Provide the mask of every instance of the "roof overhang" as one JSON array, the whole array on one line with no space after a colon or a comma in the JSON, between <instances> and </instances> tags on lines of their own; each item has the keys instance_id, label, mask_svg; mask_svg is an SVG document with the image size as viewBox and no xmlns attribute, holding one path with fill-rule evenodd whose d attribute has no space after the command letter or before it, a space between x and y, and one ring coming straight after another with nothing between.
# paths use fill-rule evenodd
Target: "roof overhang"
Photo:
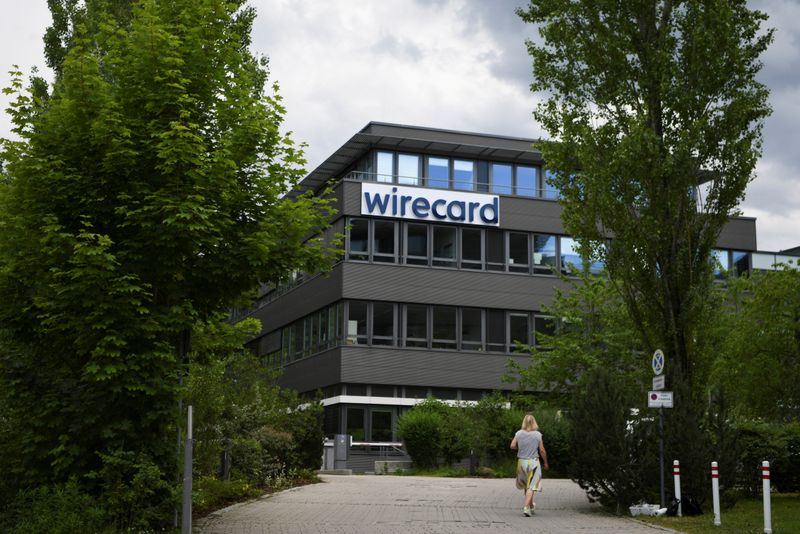
<instances>
[{"instance_id":1,"label":"roof overhang","mask_svg":"<svg viewBox=\"0 0 800 534\"><path fill-rule=\"evenodd\" d=\"M372 148L418 153L437 154L459 157L525 164L541 164L542 160L541 152L532 148L532 144L537 140L530 139L410 126L375 122L371 122L351 138L301 181L293 195L310 189L316 191L332 179L339 176Z\"/></svg>"}]
</instances>

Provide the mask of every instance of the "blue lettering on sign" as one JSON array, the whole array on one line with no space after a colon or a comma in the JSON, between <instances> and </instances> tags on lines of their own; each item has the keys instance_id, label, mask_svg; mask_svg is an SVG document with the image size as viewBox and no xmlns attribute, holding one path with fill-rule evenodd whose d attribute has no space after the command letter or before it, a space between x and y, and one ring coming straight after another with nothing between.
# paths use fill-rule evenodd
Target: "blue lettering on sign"
<instances>
[{"instance_id":1,"label":"blue lettering on sign","mask_svg":"<svg viewBox=\"0 0 800 534\"><path fill-rule=\"evenodd\" d=\"M386 216L406 216L408 206L414 216L425 219L431 214L435 219L468 222L476 222L478 218L485 224L497 224L499 211L498 198L494 197L492 201L487 203L469 202L458 200L448 200L441 198L430 201L424 197L415 197L402 195L398 198L396 186L391 193L384 194L364 192L366 207L369 214L375 213Z\"/></svg>"}]
</instances>

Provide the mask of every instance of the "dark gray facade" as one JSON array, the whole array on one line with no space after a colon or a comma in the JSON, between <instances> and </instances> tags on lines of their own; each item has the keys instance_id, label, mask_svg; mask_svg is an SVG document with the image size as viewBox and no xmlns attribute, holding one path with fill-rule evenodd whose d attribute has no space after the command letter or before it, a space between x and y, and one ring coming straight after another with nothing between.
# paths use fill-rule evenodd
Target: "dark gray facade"
<instances>
[{"instance_id":1,"label":"dark gray facade","mask_svg":"<svg viewBox=\"0 0 800 534\"><path fill-rule=\"evenodd\" d=\"M376 123L370 123L340 148L302 182L297 190L318 190L332 182L339 212L333 229L348 232L345 258L329 273L303 277L291 287L267 290L250 314L263 322L263 335L249 346L283 369L281 384L305 392L323 391L328 433L351 433L358 442L395 442L394 427L398 414L429 394L453 401L474 401L486 392L513 387L502 381L509 358L526 365L530 356L513 352L514 340L537 344L537 331L546 331L549 319L542 311L562 282L547 268L565 269L571 243L560 222L561 209L548 189L541 167L541 154L531 147L533 140ZM362 212L363 190L370 182L411 189L431 198L447 194L470 200L481 194L498 197L499 224L464 224L445 220L394 218ZM756 249L755 219L733 217L719 238L720 256L727 258L729 268L750 269L750 256Z\"/></svg>"}]
</instances>

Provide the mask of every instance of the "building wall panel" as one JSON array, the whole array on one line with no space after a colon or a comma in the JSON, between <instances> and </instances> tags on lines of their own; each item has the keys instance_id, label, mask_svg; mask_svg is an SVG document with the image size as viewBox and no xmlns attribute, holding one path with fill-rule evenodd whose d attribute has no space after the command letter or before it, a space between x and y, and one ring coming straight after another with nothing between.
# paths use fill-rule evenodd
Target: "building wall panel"
<instances>
[{"instance_id":1,"label":"building wall panel","mask_svg":"<svg viewBox=\"0 0 800 534\"><path fill-rule=\"evenodd\" d=\"M501 380L506 371L506 364L510 357L525 367L531 359L527 355L513 356L502 354L437 351L412 349L342 346L341 361L341 375L343 383L387 384L418 386L491 389L507 389L511 386Z\"/></svg>"},{"instance_id":2,"label":"building wall panel","mask_svg":"<svg viewBox=\"0 0 800 534\"><path fill-rule=\"evenodd\" d=\"M537 311L545 304L550 304L554 287L567 288L565 284L555 277L442 269L396 265L356 263L343 263L342 293L344 298L401 302L467 306Z\"/></svg>"}]
</instances>

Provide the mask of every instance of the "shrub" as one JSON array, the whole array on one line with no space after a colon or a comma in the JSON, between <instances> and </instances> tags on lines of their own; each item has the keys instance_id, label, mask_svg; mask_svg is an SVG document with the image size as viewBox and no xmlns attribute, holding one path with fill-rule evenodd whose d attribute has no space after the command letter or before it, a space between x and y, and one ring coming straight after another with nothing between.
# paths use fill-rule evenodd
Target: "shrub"
<instances>
[{"instance_id":1,"label":"shrub","mask_svg":"<svg viewBox=\"0 0 800 534\"><path fill-rule=\"evenodd\" d=\"M571 426L568 418L555 409L549 408L540 408L533 412L539 425L548 455L548 462L551 470L548 476L566 476L571 462L571 451L570 442Z\"/></svg>"},{"instance_id":2,"label":"shrub","mask_svg":"<svg viewBox=\"0 0 800 534\"><path fill-rule=\"evenodd\" d=\"M634 502L655 496L648 492L647 480L658 480L657 467L658 452L651 445L659 441L651 418L633 415L623 407L635 405L631 396L607 370L597 369L586 377L585 386L577 393L569 413L572 422L570 475L587 493L590 500L595 500L619 513Z\"/></svg>"},{"instance_id":3,"label":"shrub","mask_svg":"<svg viewBox=\"0 0 800 534\"><path fill-rule=\"evenodd\" d=\"M426 410L420 410L415 407L408 411L399 419L397 427L398 433L403 441L406 450L417 468L424 469L437 467L441 449L441 435L442 419L440 414L434 411Z\"/></svg>"},{"instance_id":4,"label":"shrub","mask_svg":"<svg viewBox=\"0 0 800 534\"><path fill-rule=\"evenodd\" d=\"M515 453L509 446L514 434L520 427L524 412L514 409L509 410L506 406L507 400L497 392L484 397L475 405L469 409L471 424L471 442L480 463L487 463L491 464L513 458Z\"/></svg>"},{"instance_id":5,"label":"shrub","mask_svg":"<svg viewBox=\"0 0 800 534\"><path fill-rule=\"evenodd\" d=\"M761 475L761 466L763 461L770 461L772 483L777 490L783 492L795 492L800 490L800 423L791 423L782 425L759 422L746 422L738 424L738 431L742 447L742 453L739 458L738 484L752 496L760 494L762 486Z\"/></svg>"},{"instance_id":6,"label":"shrub","mask_svg":"<svg viewBox=\"0 0 800 534\"><path fill-rule=\"evenodd\" d=\"M319 469L324 447L324 435L322 423L324 413L322 404L318 402L313 402L300 409L293 410L290 422L290 431L293 443L291 452L287 458L287 466L292 472L304 469Z\"/></svg>"},{"instance_id":7,"label":"shrub","mask_svg":"<svg viewBox=\"0 0 800 534\"><path fill-rule=\"evenodd\" d=\"M5 507L0 518L0 531L15 534L72 534L78 532L91 532L96 533L113 532L106 522L106 517L103 509L92 496L81 492L77 483L73 480L63 485L47 486L21 492L17 496L10 504Z\"/></svg>"},{"instance_id":8,"label":"shrub","mask_svg":"<svg viewBox=\"0 0 800 534\"><path fill-rule=\"evenodd\" d=\"M178 490L165 480L163 473L150 457L143 453L137 454L130 451L116 451L111 453L100 455L103 465L99 473L89 475L90 478L96 478L99 483L101 492L99 502L108 515L108 519L118 531L134 530L141 531L163 527L170 516L177 502Z\"/></svg>"}]
</instances>

